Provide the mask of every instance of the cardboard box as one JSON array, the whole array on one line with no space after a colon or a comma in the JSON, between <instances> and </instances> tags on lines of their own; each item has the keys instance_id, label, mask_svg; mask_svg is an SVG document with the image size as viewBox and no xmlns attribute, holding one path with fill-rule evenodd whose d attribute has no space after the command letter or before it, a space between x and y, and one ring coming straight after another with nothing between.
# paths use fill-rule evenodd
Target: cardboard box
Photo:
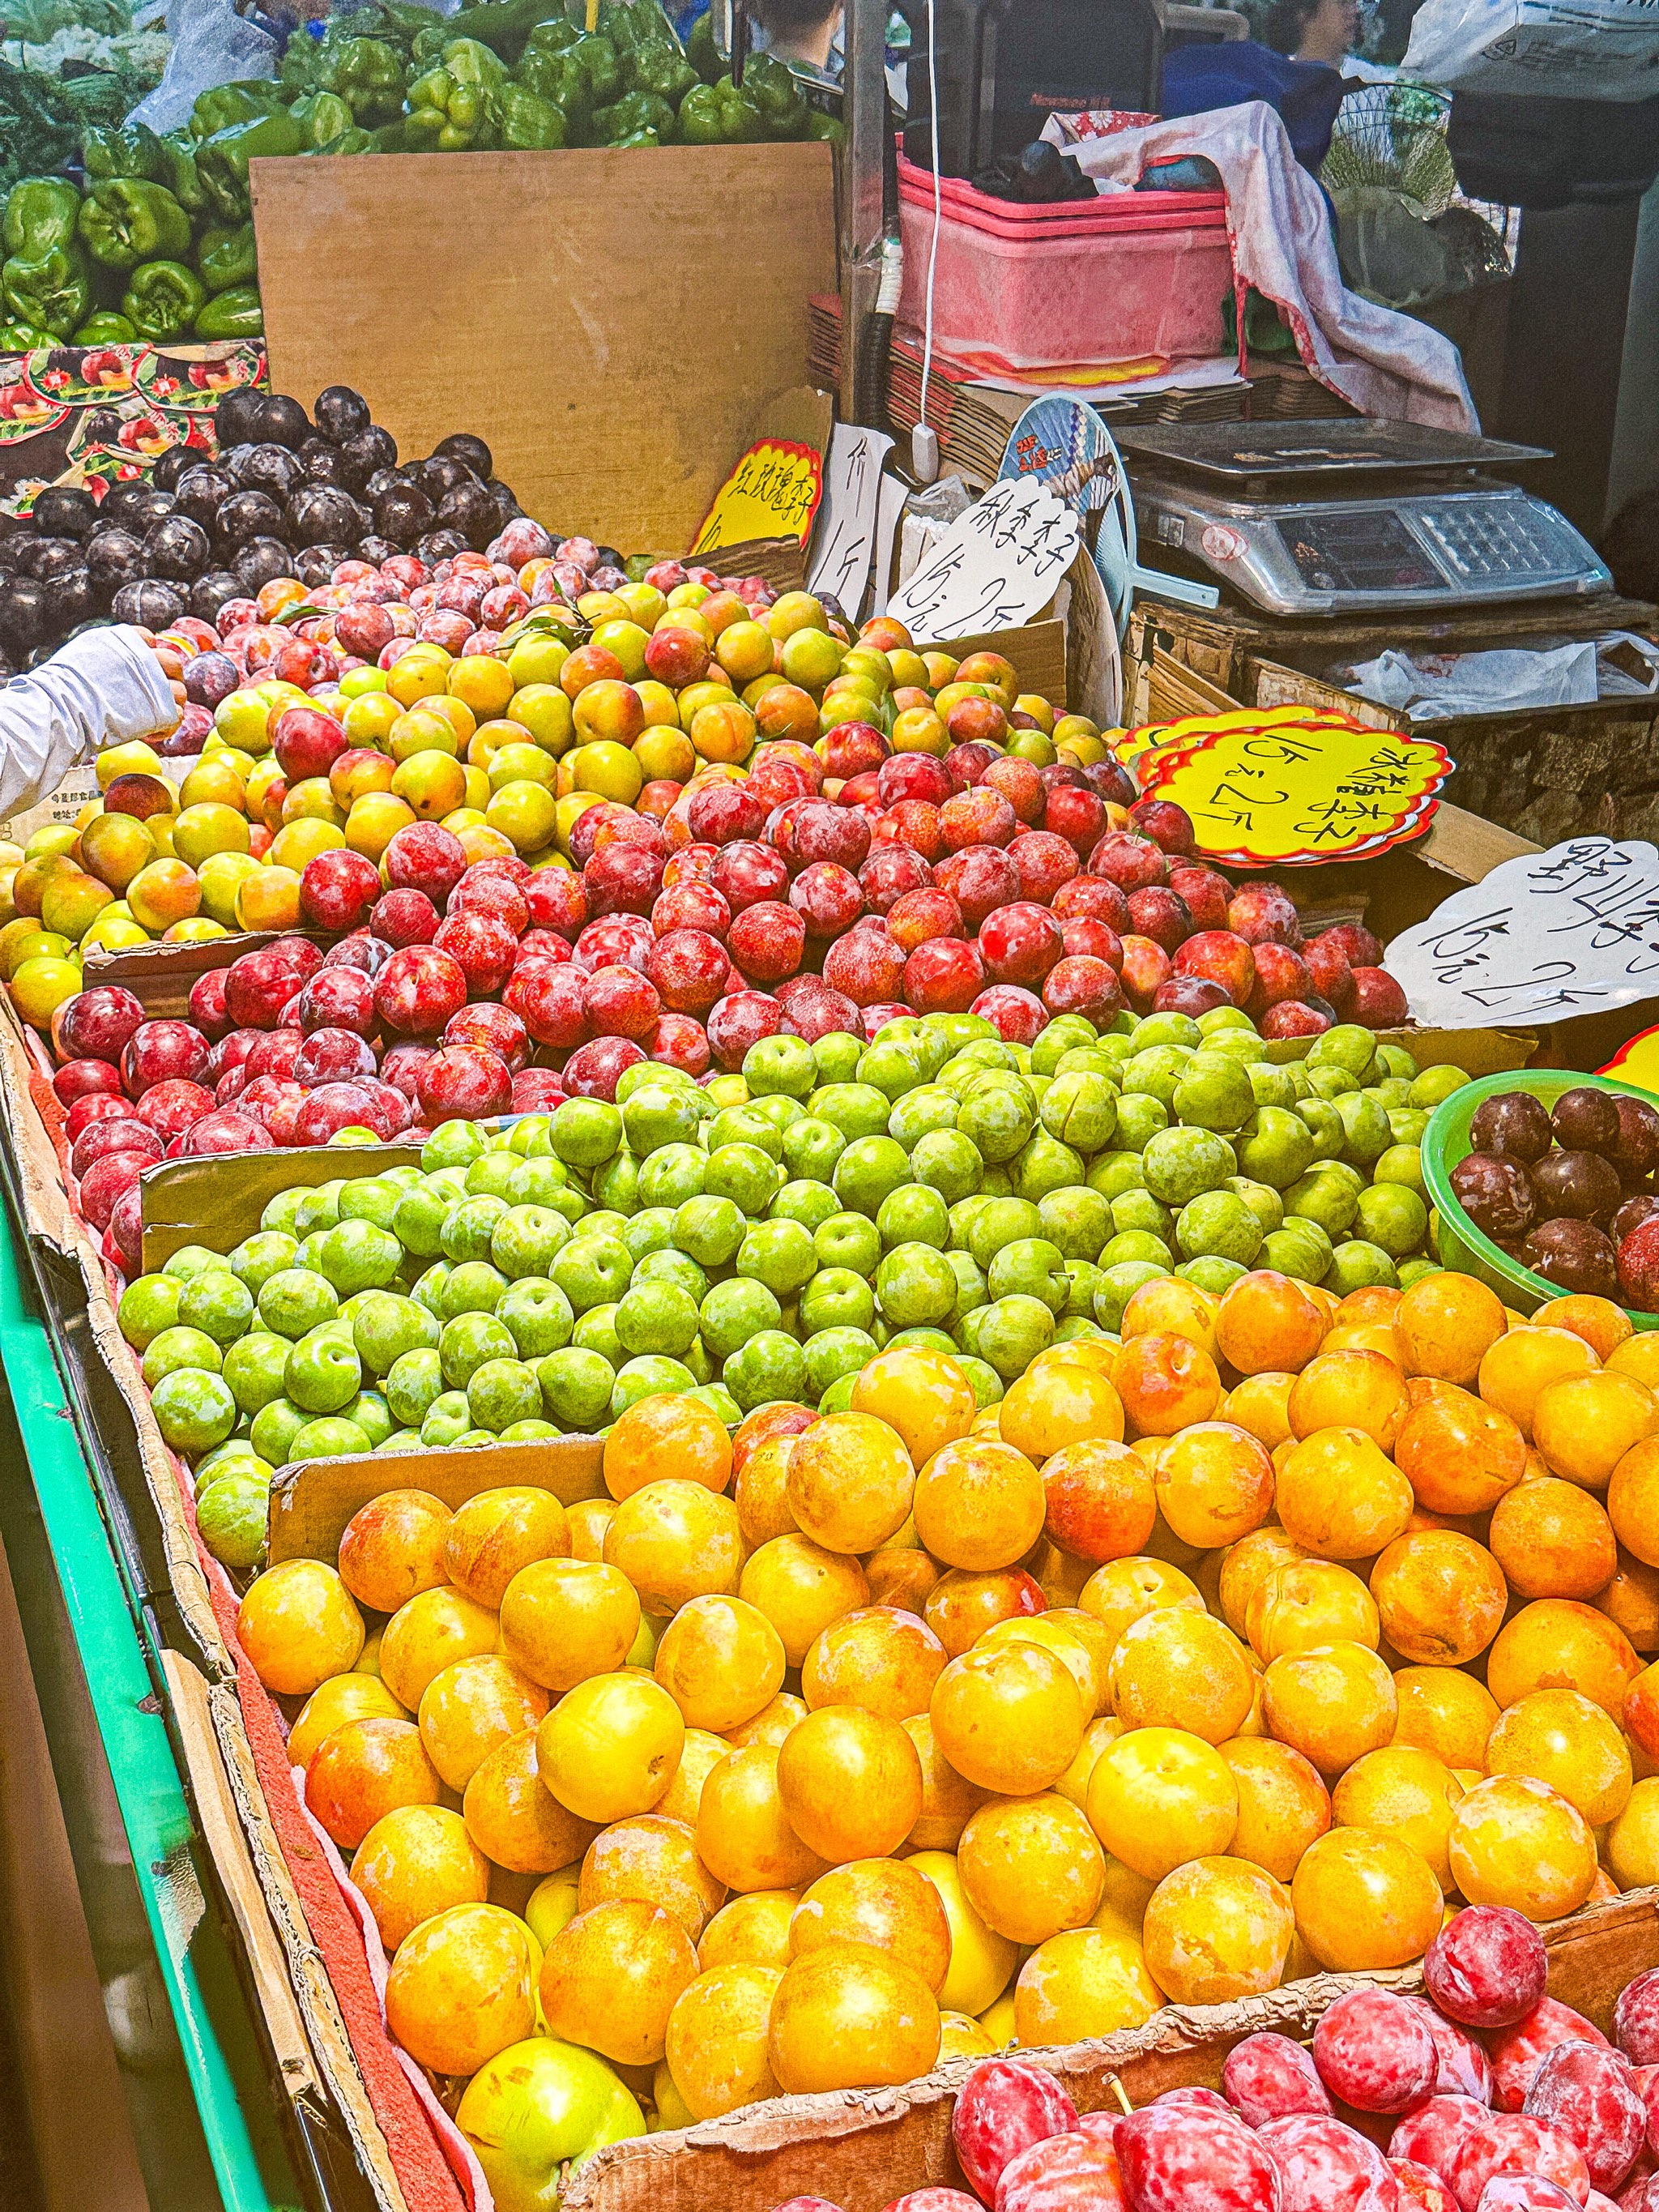
<instances>
[{"instance_id":1,"label":"cardboard box","mask_svg":"<svg viewBox=\"0 0 1659 2212\"><path fill-rule=\"evenodd\" d=\"M359 388L407 457L428 453L442 436L465 429L489 442L498 475L543 523L635 553L679 554L690 543L749 427L757 398L805 380L810 297L837 282L831 149L818 143L742 146L418 155L258 161L250 169L271 388L309 404L331 383Z\"/></svg>"},{"instance_id":2,"label":"cardboard box","mask_svg":"<svg viewBox=\"0 0 1659 2212\"><path fill-rule=\"evenodd\" d=\"M10 1016L0 1022L0 1085L15 1143L33 1163L24 1186L29 1232L51 1236L80 1261L92 1339L131 1403L146 1479L170 1538L167 1558L173 1598L207 1653L201 1669L167 1656L163 1675L207 1854L255 1987L264 1991L286 2095L329 2095L380 2206L441 2202L404 2185L422 2160L437 2160L432 2141L387 2130L386 2069L397 2067L377 2025L341 1993L347 1968L367 1978L339 1946L356 1943L313 1846L294 1857L292 1807L274 1802L287 1778L257 1762L253 1741L271 1735L270 1704L228 1643L235 1602L204 1574L177 1484L87 1234L68 1212L30 1092L27 1048ZM568 2180L565 2212L766 2212L793 2193L825 2195L850 2212L875 2212L908 2189L958 2181L950 2143L951 2104L969 2062L957 2061L904 2087L774 2100L723 2119L611 2147ZM541 1481L565 1498L601 1494L602 1449L596 1439L562 1439L545 1444L323 1462L285 1471L273 1489L272 1556L330 1556L349 1516L374 1494L410 1485L434 1490L452 1503L501 1482ZM1061 2050L1025 2054L1057 2074L1082 2110L1143 2102L1183 2082L1216 2086L1226 2051L1246 2033L1271 2027L1304 2039L1331 2001L1366 1978L1416 1988L1417 1976L1319 1977L1234 2006L1198 2010L1166 2007L1141 2029ZM1619 1989L1659 1960L1659 1892L1644 1890L1547 1929L1552 1993L1607 2027ZM384 1164L389 1148L371 1155L323 1152L287 1157L325 1174ZM266 1155L244 1158L199 1164L230 1182ZM252 1214L257 1191L240 1201Z\"/></svg>"}]
</instances>

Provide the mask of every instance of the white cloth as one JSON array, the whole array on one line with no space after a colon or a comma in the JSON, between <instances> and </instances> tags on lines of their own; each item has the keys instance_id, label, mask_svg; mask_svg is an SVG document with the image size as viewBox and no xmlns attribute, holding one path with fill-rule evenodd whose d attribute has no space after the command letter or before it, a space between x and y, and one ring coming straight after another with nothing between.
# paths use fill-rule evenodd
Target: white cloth
<instances>
[{"instance_id":1,"label":"white cloth","mask_svg":"<svg viewBox=\"0 0 1659 2212\"><path fill-rule=\"evenodd\" d=\"M1480 428L1455 345L1423 322L1363 299L1343 286L1327 205L1315 179L1295 159L1281 118L1265 101L1251 102L1097 137L1087 116L1051 118L1042 135L1071 154L1103 190L1132 188L1149 165L1186 156L1206 157L1222 174L1237 276L1274 303L1292 331L1304 364L1318 380L1366 415L1471 432Z\"/></svg>"},{"instance_id":2,"label":"white cloth","mask_svg":"<svg viewBox=\"0 0 1659 2212\"><path fill-rule=\"evenodd\" d=\"M0 823L52 794L67 774L106 745L151 736L171 729L179 719L179 708L156 656L134 627L113 626L88 632L63 647L33 672L0 686Z\"/></svg>"}]
</instances>

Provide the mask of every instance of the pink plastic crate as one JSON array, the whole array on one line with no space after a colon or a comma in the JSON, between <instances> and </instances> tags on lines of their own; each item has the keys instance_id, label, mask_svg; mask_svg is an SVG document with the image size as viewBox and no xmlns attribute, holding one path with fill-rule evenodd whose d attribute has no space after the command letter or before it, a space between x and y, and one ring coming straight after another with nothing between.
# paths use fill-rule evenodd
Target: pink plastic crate
<instances>
[{"instance_id":1,"label":"pink plastic crate","mask_svg":"<svg viewBox=\"0 0 1659 2212\"><path fill-rule=\"evenodd\" d=\"M957 179L941 182L941 215L933 301L934 344L947 355L995 356L1015 368L1204 356L1225 350L1221 307L1234 287L1223 192L1100 195L1097 199L1030 206L995 199ZM904 273L898 320L917 330L923 325L933 217L932 174L901 160L900 179Z\"/></svg>"}]
</instances>

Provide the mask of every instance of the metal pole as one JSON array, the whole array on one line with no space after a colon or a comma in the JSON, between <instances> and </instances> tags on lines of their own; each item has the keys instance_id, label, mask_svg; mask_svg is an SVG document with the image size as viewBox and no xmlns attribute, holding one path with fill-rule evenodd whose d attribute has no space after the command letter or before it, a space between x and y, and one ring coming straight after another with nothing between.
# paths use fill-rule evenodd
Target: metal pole
<instances>
[{"instance_id":1,"label":"metal pole","mask_svg":"<svg viewBox=\"0 0 1659 2212\"><path fill-rule=\"evenodd\" d=\"M884 64L887 0L846 0L844 101L846 142L842 187L841 276L842 313L840 408L844 421L860 422L870 403L860 380L860 343L867 318L875 309L880 279L883 234L883 140L889 124Z\"/></svg>"}]
</instances>

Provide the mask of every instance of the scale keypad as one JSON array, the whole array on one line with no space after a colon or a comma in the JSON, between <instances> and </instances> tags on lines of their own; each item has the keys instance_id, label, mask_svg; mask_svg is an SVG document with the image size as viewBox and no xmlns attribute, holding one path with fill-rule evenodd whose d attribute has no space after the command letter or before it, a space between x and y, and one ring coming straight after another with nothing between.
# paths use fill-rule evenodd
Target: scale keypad
<instances>
[{"instance_id":1,"label":"scale keypad","mask_svg":"<svg viewBox=\"0 0 1659 2212\"><path fill-rule=\"evenodd\" d=\"M1539 509L1520 502L1415 504L1412 516L1449 573L1458 580L1474 584L1508 577L1540 577L1555 574L1569 564L1560 534Z\"/></svg>"}]
</instances>

